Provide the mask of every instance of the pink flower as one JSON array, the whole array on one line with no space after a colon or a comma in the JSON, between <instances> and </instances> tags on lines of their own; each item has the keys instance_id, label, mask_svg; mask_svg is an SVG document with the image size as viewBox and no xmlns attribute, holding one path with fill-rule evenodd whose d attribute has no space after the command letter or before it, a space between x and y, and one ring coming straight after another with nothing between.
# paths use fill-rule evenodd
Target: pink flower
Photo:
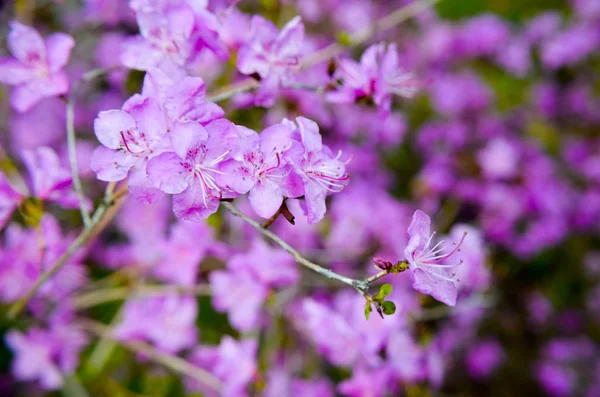
<instances>
[{"instance_id":1,"label":"pink flower","mask_svg":"<svg viewBox=\"0 0 600 397\"><path fill-rule=\"evenodd\" d=\"M11 96L12 107L19 112L24 112L30 109L43 98L61 95L68 92L69 84L66 73L62 70L67 63L75 43L72 37L63 33L57 33L50 35L44 40L36 30L13 20L8 37L8 46L14 57L0 57L0 83L15 86Z\"/></svg>"},{"instance_id":2,"label":"pink flower","mask_svg":"<svg viewBox=\"0 0 600 397\"><path fill-rule=\"evenodd\" d=\"M286 124L276 124L264 130L260 135L249 129L242 127L236 127L240 136L241 150L235 157L240 162L238 167L231 174L232 184L237 183L237 190L241 193L249 192L249 202L255 212L263 218L268 218L275 214L282 204L284 195L290 197L289 180L290 167L284 159L284 153L292 146L291 129Z\"/></svg>"},{"instance_id":3,"label":"pink flower","mask_svg":"<svg viewBox=\"0 0 600 397\"><path fill-rule=\"evenodd\" d=\"M100 112L94 123L94 128L96 136L103 145L94 151L91 161L91 167L97 174L98 179L105 181L120 181L129 175L128 183L131 193L141 201L154 202L161 195L146 178L146 164L149 159L169 149L169 141L167 137L167 125L165 116L155 99L135 95L123 105L123 110L110 110Z\"/></svg>"},{"instance_id":4,"label":"pink flower","mask_svg":"<svg viewBox=\"0 0 600 397\"><path fill-rule=\"evenodd\" d=\"M300 53L304 38L304 26L299 17L294 18L285 25L280 33L273 23L257 15L252 18L250 36L247 43L240 48L237 60L237 68L244 75L258 74L262 80L262 84L258 94L257 105L272 106L280 85L289 81L291 68L298 65Z\"/></svg>"},{"instance_id":5,"label":"pink flower","mask_svg":"<svg viewBox=\"0 0 600 397\"><path fill-rule=\"evenodd\" d=\"M135 298L128 300L124 307L123 319L114 329L115 337L120 340L145 340L151 342L159 349L173 353L185 348L194 346L197 341L197 332L195 324L198 309L195 297L191 296L179 296L175 294L166 295L143 298Z\"/></svg>"},{"instance_id":6,"label":"pink flower","mask_svg":"<svg viewBox=\"0 0 600 397\"><path fill-rule=\"evenodd\" d=\"M432 243L435 233L430 234L431 218L419 209L413 215L412 221L408 229L410 239L404 252L406 259L409 263L409 269L413 271L414 277L413 288L422 293L430 295L436 299L450 306L455 306L457 294L457 287L454 279L455 273L454 269L459 264L444 264L446 260L458 251L464 240L466 233L464 233L458 244L454 243L454 248L448 251L443 241L436 244Z\"/></svg>"},{"instance_id":7,"label":"pink flower","mask_svg":"<svg viewBox=\"0 0 600 397\"><path fill-rule=\"evenodd\" d=\"M12 366L12 373L17 379L27 381L37 380L42 388L48 390L58 389L63 385L63 374L71 374L77 369L79 358L79 353L87 343L87 338L81 330L72 325L73 316L70 312L65 318L62 312L55 312L50 319L50 325L48 329L34 328L25 333L12 330L6 334L6 343L15 356Z\"/></svg>"},{"instance_id":8,"label":"pink flower","mask_svg":"<svg viewBox=\"0 0 600 397\"><path fill-rule=\"evenodd\" d=\"M28 186L15 187L0 170L0 228L6 223L12 213L24 199L29 196L38 198L43 201L55 202L66 208L79 208L79 200L75 192L72 188L72 180L71 171L64 166L56 153L49 147L40 146L34 150L26 150L22 152L23 161L29 173ZM87 206L91 204L86 201Z\"/></svg>"},{"instance_id":9,"label":"pink flower","mask_svg":"<svg viewBox=\"0 0 600 397\"><path fill-rule=\"evenodd\" d=\"M323 145L318 125L314 121L301 117L296 118L297 127L291 121L287 122L295 128L293 144L284 157L292 166L295 174L302 179L292 191L296 191L295 198L304 195L309 223L317 223L322 219L326 211L325 200L328 193L341 191L348 184L349 176L345 171L345 163L339 160L341 156L341 150L335 157L327 146Z\"/></svg>"},{"instance_id":10,"label":"pink flower","mask_svg":"<svg viewBox=\"0 0 600 397\"><path fill-rule=\"evenodd\" d=\"M174 120L181 119L188 120L192 120L204 125L223 117L224 111L217 105L211 102L206 101L206 86L202 78L173 73L168 74L159 69L153 68L148 71L144 79L142 92L142 96L147 97L151 97L157 101L165 113L168 128L170 129Z\"/></svg>"},{"instance_id":11,"label":"pink flower","mask_svg":"<svg viewBox=\"0 0 600 397\"><path fill-rule=\"evenodd\" d=\"M169 135L173 151L166 152L150 160L147 169L149 177L153 184L165 193L175 195L173 199L173 209L177 217L188 220L201 221L218 210L220 198L231 197L236 193L228 188L223 178L226 172L222 170L222 163L230 160L232 151L236 148L237 135L234 124L223 119L212 122L205 127L193 121L177 121Z\"/></svg>"},{"instance_id":12,"label":"pink flower","mask_svg":"<svg viewBox=\"0 0 600 397\"><path fill-rule=\"evenodd\" d=\"M132 69L147 70L153 67L166 68L176 67L184 70L200 49L207 47L223 59L228 56L227 47L219 40L218 31L219 27L216 17L204 8L193 2L179 1L170 2L148 1L134 1L131 6L134 9L141 34L130 38L125 42L121 60L125 66Z\"/></svg>"},{"instance_id":13,"label":"pink flower","mask_svg":"<svg viewBox=\"0 0 600 397\"><path fill-rule=\"evenodd\" d=\"M258 344L256 340L252 339L235 340L230 336L224 336L218 346L200 346L194 351L189 359L192 363L211 372L222 382L223 389L220 393L216 393L212 390L206 388L205 385L188 377L186 384L188 389L201 392L208 397L243 397L247 396L246 390L248 385L254 378L257 372L257 356Z\"/></svg>"},{"instance_id":14,"label":"pink flower","mask_svg":"<svg viewBox=\"0 0 600 397\"><path fill-rule=\"evenodd\" d=\"M363 54L359 63L349 59L340 60L338 66L337 77L343 81L342 86L327 95L328 101L336 103L353 103L358 99L366 97L372 97L375 103L386 112L390 111L393 95L409 98L414 96L421 84L415 80L413 74L402 70L399 65L399 59L395 43L387 46L383 43L369 47Z\"/></svg>"}]
</instances>

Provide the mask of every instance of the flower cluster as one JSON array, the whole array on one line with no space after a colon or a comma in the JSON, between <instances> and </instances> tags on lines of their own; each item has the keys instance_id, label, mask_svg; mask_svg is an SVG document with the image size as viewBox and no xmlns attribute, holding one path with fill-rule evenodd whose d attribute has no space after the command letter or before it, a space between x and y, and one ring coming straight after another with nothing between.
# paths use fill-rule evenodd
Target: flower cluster
<instances>
[{"instance_id":1,"label":"flower cluster","mask_svg":"<svg viewBox=\"0 0 600 397\"><path fill-rule=\"evenodd\" d=\"M84 389L91 395L179 395L199 393L213 397L369 396L458 394L512 395L516 387L525 394L597 396L600 389L597 328L600 309L600 254L597 247L600 219L600 101L597 90L600 11L597 0L573 0L564 5L499 5L484 1L469 6L423 1L322 0L241 2L237 0L88 0L16 6L0 58L0 300L5 318L0 319L0 336L11 353L11 373L0 384L1 395L41 395L46 391Z\"/></svg>"}]
</instances>

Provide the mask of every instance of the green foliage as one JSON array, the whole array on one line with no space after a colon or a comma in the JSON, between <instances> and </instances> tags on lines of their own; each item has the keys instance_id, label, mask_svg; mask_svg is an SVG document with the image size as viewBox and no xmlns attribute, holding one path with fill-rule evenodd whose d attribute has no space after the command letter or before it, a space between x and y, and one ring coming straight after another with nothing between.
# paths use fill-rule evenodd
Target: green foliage
<instances>
[{"instance_id":1,"label":"green foliage","mask_svg":"<svg viewBox=\"0 0 600 397\"><path fill-rule=\"evenodd\" d=\"M394 303L390 301L384 301L382 305L383 313L386 315L392 315L395 313L396 309L396 307Z\"/></svg>"},{"instance_id":2,"label":"green foliage","mask_svg":"<svg viewBox=\"0 0 600 397\"><path fill-rule=\"evenodd\" d=\"M383 301L384 298L391 294L392 290L392 285L390 284L383 284L380 288L378 294L372 298L374 299L374 300L379 302Z\"/></svg>"},{"instance_id":3,"label":"green foliage","mask_svg":"<svg viewBox=\"0 0 600 397\"><path fill-rule=\"evenodd\" d=\"M372 308L371 304L367 299L365 306L364 312L366 320L369 320L371 312L372 312Z\"/></svg>"}]
</instances>

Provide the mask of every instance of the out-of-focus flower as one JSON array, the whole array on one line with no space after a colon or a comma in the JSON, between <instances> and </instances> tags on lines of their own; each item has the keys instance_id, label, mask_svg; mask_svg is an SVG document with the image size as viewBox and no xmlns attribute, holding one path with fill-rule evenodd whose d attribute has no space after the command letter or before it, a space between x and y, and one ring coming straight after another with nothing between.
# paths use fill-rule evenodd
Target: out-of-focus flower
<instances>
[{"instance_id":1,"label":"out-of-focus flower","mask_svg":"<svg viewBox=\"0 0 600 397\"><path fill-rule=\"evenodd\" d=\"M342 382L338 386L338 391L343 395L349 397L360 397L365 396L382 397L390 390L390 371L386 368L375 368L371 369L367 367L359 365L354 370L351 378Z\"/></svg>"},{"instance_id":2,"label":"out-of-focus flower","mask_svg":"<svg viewBox=\"0 0 600 397\"><path fill-rule=\"evenodd\" d=\"M242 397L247 396L246 388L255 375L257 370L257 366L256 355L258 346L256 340L250 339L246 339L238 341L229 336L224 336L218 346L201 346L195 349L189 358L191 362L201 368L209 370L222 382L223 390L218 394L196 381L189 379L186 383L189 390L200 391L209 397L214 397L218 396L227 397Z\"/></svg>"},{"instance_id":3,"label":"out-of-focus flower","mask_svg":"<svg viewBox=\"0 0 600 397\"><path fill-rule=\"evenodd\" d=\"M245 331L255 328L260 325L261 310L269 288L278 288L293 285L299 278L298 270L292 258L283 250L270 247L260 239L254 239L249 251L245 253L234 255L227 261L227 271L213 271L209 277L213 291L213 303L218 310L227 311L231 322L236 328Z\"/></svg>"},{"instance_id":4,"label":"out-of-focus flower","mask_svg":"<svg viewBox=\"0 0 600 397\"><path fill-rule=\"evenodd\" d=\"M168 295L145 297L135 297L127 301L124 307L122 320L113 330L116 339L125 341L138 340L144 340L154 344L157 348L167 352L174 353L186 348L194 346L197 341L197 332L195 323L198 310L195 296L180 296L173 294Z\"/></svg>"},{"instance_id":5,"label":"out-of-focus flower","mask_svg":"<svg viewBox=\"0 0 600 397\"><path fill-rule=\"evenodd\" d=\"M25 333L13 330L7 333L5 341L15 356L12 366L12 373L18 380L27 381L38 381L42 388L48 390L58 389L63 385L63 376L71 374L76 370L79 360L79 353L87 343L87 338L83 332L71 323L73 319L72 314L57 312L50 318L50 324L47 329L37 328L32 328Z\"/></svg>"},{"instance_id":6,"label":"out-of-focus flower","mask_svg":"<svg viewBox=\"0 0 600 397\"><path fill-rule=\"evenodd\" d=\"M19 112L24 112L30 109L44 98L62 95L68 92L69 86L67 75L63 70L69 59L71 51L75 44L74 38L64 33L55 33L43 39L37 30L13 20L10 24L10 31L8 35L8 42L9 48L14 57L0 57L0 83L14 86L11 98L11 103L14 109Z\"/></svg>"},{"instance_id":7,"label":"out-of-focus flower","mask_svg":"<svg viewBox=\"0 0 600 397\"><path fill-rule=\"evenodd\" d=\"M384 112L389 112L391 107L393 94L408 98L413 97L421 85L414 77L412 73L406 72L400 68L397 49L395 44L389 44L386 49L385 42L369 47L363 54L359 63L349 59L343 59L338 62L338 70L335 76L342 80L342 85L335 90L327 93L327 100L336 103L353 103L360 98L371 97Z\"/></svg>"},{"instance_id":8,"label":"out-of-focus flower","mask_svg":"<svg viewBox=\"0 0 600 397\"><path fill-rule=\"evenodd\" d=\"M555 69L574 64L591 54L599 48L600 44L600 33L597 28L592 25L581 24L569 28L555 35L544 42L541 48L541 59L544 65L551 69Z\"/></svg>"},{"instance_id":9,"label":"out-of-focus flower","mask_svg":"<svg viewBox=\"0 0 600 397\"><path fill-rule=\"evenodd\" d=\"M248 40L245 45L240 48L237 60L237 68L242 74L249 75L256 73L261 79L261 87L257 95L256 101L258 105L269 107L273 105L276 96L281 85L291 82L291 69L299 64L300 53L304 37L304 26L299 16L292 19L279 32L273 23L257 15L253 17Z\"/></svg>"},{"instance_id":10,"label":"out-of-focus flower","mask_svg":"<svg viewBox=\"0 0 600 397\"><path fill-rule=\"evenodd\" d=\"M505 353L498 341L494 340L485 340L477 343L468 350L466 361L467 367L470 375L475 378L482 380L489 377L492 373L502 362L505 358Z\"/></svg>"}]
</instances>

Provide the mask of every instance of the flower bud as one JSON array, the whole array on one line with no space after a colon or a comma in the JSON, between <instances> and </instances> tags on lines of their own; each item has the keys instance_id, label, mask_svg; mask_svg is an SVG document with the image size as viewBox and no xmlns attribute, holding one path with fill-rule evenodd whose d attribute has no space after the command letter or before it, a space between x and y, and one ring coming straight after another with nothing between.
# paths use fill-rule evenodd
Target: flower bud
<instances>
[{"instance_id":1,"label":"flower bud","mask_svg":"<svg viewBox=\"0 0 600 397\"><path fill-rule=\"evenodd\" d=\"M393 263L387 259L380 257L376 257L372 259L375 265L375 266L383 270L389 271L393 267Z\"/></svg>"}]
</instances>

